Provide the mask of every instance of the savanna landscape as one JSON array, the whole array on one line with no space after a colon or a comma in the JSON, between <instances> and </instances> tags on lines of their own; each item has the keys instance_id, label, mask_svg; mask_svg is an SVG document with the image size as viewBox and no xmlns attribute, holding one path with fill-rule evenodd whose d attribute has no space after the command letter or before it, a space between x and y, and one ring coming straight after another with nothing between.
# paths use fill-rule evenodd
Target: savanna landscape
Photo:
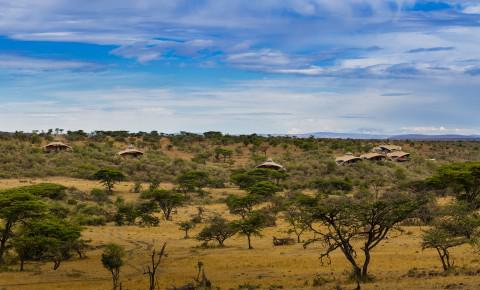
<instances>
[{"instance_id":1,"label":"savanna landscape","mask_svg":"<svg viewBox=\"0 0 480 290\"><path fill-rule=\"evenodd\" d=\"M480 190L479 164L480 146L477 142L459 141L389 141L411 154L406 162L364 160L351 164L337 165L334 158L349 152L358 155L370 152L385 140L345 140L244 135L232 136L217 132L169 134L116 131L99 131L87 134L82 131L51 131L34 133L3 133L0 139L0 204L2 248L0 282L1 289L112 289L113 268L120 270L113 289L476 289L480 288L477 236L480 220L477 213ZM69 148L50 150L44 146L54 141L68 144ZM261 168L268 158L284 168ZM143 153L137 156L117 154L126 148ZM148 278L159 258L152 284Z\"/></svg>"}]
</instances>

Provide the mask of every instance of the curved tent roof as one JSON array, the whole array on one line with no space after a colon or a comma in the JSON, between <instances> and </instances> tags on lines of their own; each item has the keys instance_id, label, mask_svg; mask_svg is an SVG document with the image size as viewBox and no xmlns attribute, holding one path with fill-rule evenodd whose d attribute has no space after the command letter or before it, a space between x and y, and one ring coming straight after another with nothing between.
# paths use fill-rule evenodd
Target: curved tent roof
<instances>
[{"instance_id":1,"label":"curved tent roof","mask_svg":"<svg viewBox=\"0 0 480 290\"><path fill-rule=\"evenodd\" d=\"M269 158L267 161L261 164L256 166L256 168L266 168L280 170L285 170L285 168L281 165L275 162L271 159Z\"/></svg>"},{"instance_id":2,"label":"curved tent roof","mask_svg":"<svg viewBox=\"0 0 480 290\"><path fill-rule=\"evenodd\" d=\"M388 153L387 156L388 157L392 159L394 159L406 157L410 156L410 153L405 152L401 151L396 151L394 152Z\"/></svg>"},{"instance_id":3,"label":"curved tent roof","mask_svg":"<svg viewBox=\"0 0 480 290\"><path fill-rule=\"evenodd\" d=\"M385 155L384 155L377 153L368 153L361 155L360 158L368 160L375 160L384 159L386 158Z\"/></svg>"},{"instance_id":4,"label":"curved tent roof","mask_svg":"<svg viewBox=\"0 0 480 290\"><path fill-rule=\"evenodd\" d=\"M118 151L118 155L122 156L127 155L132 155L137 156L142 155L145 153L141 150L137 149L132 146L129 146L128 148L119 152Z\"/></svg>"},{"instance_id":5,"label":"curved tent roof","mask_svg":"<svg viewBox=\"0 0 480 290\"><path fill-rule=\"evenodd\" d=\"M55 142L51 142L44 146L42 147L46 150L53 149L59 149L72 150L72 147L68 145L58 141L53 141Z\"/></svg>"},{"instance_id":6,"label":"curved tent roof","mask_svg":"<svg viewBox=\"0 0 480 290\"><path fill-rule=\"evenodd\" d=\"M338 164L344 164L357 162L362 160L362 158L355 156L350 153L351 154L347 154L343 156L341 156L336 158L335 161Z\"/></svg>"},{"instance_id":7,"label":"curved tent roof","mask_svg":"<svg viewBox=\"0 0 480 290\"><path fill-rule=\"evenodd\" d=\"M386 151L390 152L397 151L401 151L402 149L402 147L397 145L385 144L381 145L380 145L374 148L373 147L373 151Z\"/></svg>"}]
</instances>

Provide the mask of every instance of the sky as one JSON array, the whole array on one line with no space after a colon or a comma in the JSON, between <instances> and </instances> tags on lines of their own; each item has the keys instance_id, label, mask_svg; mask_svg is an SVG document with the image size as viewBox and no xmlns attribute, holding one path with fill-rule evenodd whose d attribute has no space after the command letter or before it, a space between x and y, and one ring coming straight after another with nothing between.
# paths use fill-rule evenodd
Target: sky
<instances>
[{"instance_id":1,"label":"sky","mask_svg":"<svg viewBox=\"0 0 480 290\"><path fill-rule=\"evenodd\" d=\"M480 134L480 1L466 0L423 1L419 0L158 0L0 0L0 131L27 131L60 128L67 130L114 130L176 132L182 131L199 132L214 130L232 134L256 133L291 134L324 131L387 134L411 133L432 134Z\"/></svg>"}]
</instances>

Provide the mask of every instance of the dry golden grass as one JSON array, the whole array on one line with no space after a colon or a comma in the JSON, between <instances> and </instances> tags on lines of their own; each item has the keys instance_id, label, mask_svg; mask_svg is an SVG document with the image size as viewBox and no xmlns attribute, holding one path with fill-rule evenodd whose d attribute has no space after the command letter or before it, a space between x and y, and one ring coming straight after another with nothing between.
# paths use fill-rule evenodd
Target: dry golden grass
<instances>
[{"instance_id":1,"label":"dry golden grass","mask_svg":"<svg viewBox=\"0 0 480 290\"><path fill-rule=\"evenodd\" d=\"M300 244L290 246L272 247L272 236L285 236L286 225L280 220L278 227L265 229L263 237L253 239L254 250L247 250L245 238L237 236L226 241L226 247L206 249L198 247L200 243L193 239L184 240L176 222L187 218L196 211L194 206L179 209L172 222L162 221L159 227L146 228L131 226L118 227L114 226L87 227L83 233L84 239L92 239L92 245L97 248L89 252L86 259L75 259L64 262L58 270L54 271L51 264L27 263L25 272L12 271L0 273L0 288L29 290L74 289L110 289L110 276L100 263L101 246L107 243L114 242L125 246L128 252L126 265L122 269L123 289L147 289L147 277L143 275L143 266L147 265L152 246L159 248L164 241L168 243L167 248L168 255L161 267L159 278L162 289L174 285L181 285L191 281L198 261L204 262L207 276L214 284L222 289L236 288L241 284L247 283L267 288L273 285L282 285L284 289L317 289L305 284L311 285L313 277L317 274L332 281L321 289L333 289L337 283L346 289L353 289L354 285L347 280L349 266L339 251L332 255L332 265L322 265L318 259L320 251L317 245L304 250ZM376 277L375 282L365 284L361 289L444 289L449 285L459 285L463 288L447 288L448 289L480 289L480 277L463 275L437 276L419 278L407 276L408 271L414 268L440 272L440 264L435 252L431 250L422 251L420 247L421 227L405 227L405 233L387 240L374 251L371 272ZM87 191L98 185L95 181L91 181L54 177L42 179L28 180L0 180L0 189L39 182L55 182ZM478 268L477 255L467 246L452 250L456 265L474 269ZM137 195L128 192L132 185L128 183L122 183L116 187L117 193L130 200L136 199ZM218 213L228 216L225 206L221 204L205 205L208 214ZM214 195L218 197L233 190L215 190ZM193 237L201 228L201 224L190 233Z\"/></svg>"}]
</instances>

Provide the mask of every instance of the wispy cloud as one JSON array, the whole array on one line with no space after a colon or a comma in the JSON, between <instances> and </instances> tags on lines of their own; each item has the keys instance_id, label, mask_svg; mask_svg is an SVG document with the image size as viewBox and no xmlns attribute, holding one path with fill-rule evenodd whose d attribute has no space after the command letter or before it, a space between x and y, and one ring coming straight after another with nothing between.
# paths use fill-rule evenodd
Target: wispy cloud
<instances>
[{"instance_id":1,"label":"wispy cloud","mask_svg":"<svg viewBox=\"0 0 480 290\"><path fill-rule=\"evenodd\" d=\"M418 48L407 51L407 53L413 53L430 52L446 51L450 51L455 49L455 47L433 47L429 48Z\"/></svg>"},{"instance_id":2,"label":"wispy cloud","mask_svg":"<svg viewBox=\"0 0 480 290\"><path fill-rule=\"evenodd\" d=\"M475 110L480 104L478 99L480 68L480 12L477 1L444 0L440 1L414 0L315 0L255 1L233 0L176 1L156 0L95 1L87 5L81 0L66 1L0 0L0 99L5 109L0 117L2 124L15 124L17 128L47 127L59 120L71 128L97 129L98 124L113 129L203 130L214 129L239 132L350 131L360 128L373 128L385 132L399 128L469 128L480 123Z\"/></svg>"},{"instance_id":3,"label":"wispy cloud","mask_svg":"<svg viewBox=\"0 0 480 290\"><path fill-rule=\"evenodd\" d=\"M76 61L52 59L38 58L29 57L7 54L0 54L0 69L18 71L54 71L58 70L81 71L97 71L105 69L107 67L105 65L89 62Z\"/></svg>"}]
</instances>

